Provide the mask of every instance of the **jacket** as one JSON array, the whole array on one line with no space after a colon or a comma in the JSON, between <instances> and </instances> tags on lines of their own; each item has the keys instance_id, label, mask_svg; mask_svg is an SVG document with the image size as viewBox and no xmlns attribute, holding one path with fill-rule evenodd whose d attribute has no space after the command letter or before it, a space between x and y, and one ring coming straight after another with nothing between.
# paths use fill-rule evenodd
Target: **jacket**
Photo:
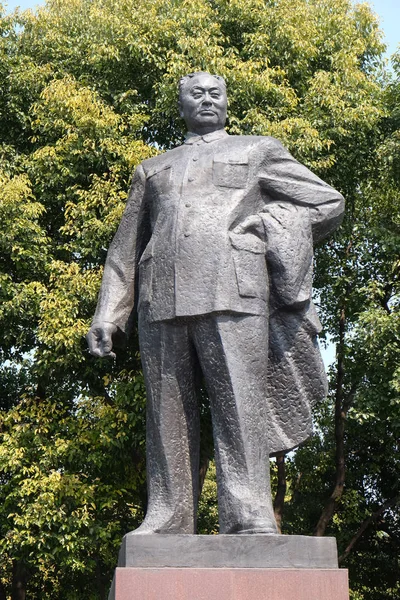
<instances>
[{"instance_id":1,"label":"jacket","mask_svg":"<svg viewBox=\"0 0 400 600\"><path fill-rule=\"evenodd\" d=\"M116 324L122 333L129 333L136 308L144 311L149 322L221 312L262 315L269 319L270 329L269 350L269 397L272 452L290 449L309 436L311 428L311 404L326 395L326 378L316 338L321 327L311 299L313 244L332 232L340 223L344 207L343 196L294 159L277 139L261 136L230 136L223 129L201 137L190 134L181 146L145 161L136 169L122 220L108 253L94 322L107 321ZM235 234L234 229L251 215L258 215L264 228Z\"/></svg>"}]
</instances>

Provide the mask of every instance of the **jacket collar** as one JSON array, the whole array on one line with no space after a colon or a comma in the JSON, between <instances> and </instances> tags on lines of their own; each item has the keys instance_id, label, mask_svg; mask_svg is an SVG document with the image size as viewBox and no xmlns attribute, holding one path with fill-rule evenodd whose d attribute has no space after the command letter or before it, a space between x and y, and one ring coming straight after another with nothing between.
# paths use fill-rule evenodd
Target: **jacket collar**
<instances>
[{"instance_id":1,"label":"jacket collar","mask_svg":"<svg viewBox=\"0 0 400 600\"><path fill-rule=\"evenodd\" d=\"M185 139L183 143L191 145L196 142L201 141L201 140L208 143L221 139L228 136L228 134L225 129L221 129L201 136L191 132L187 132Z\"/></svg>"}]
</instances>

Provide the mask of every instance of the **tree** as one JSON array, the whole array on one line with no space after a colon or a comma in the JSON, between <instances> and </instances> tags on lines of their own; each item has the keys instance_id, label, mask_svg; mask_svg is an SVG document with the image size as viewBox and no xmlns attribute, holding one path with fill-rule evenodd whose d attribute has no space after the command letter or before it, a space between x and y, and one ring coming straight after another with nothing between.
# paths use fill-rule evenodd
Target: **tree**
<instances>
[{"instance_id":1,"label":"tree","mask_svg":"<svg viewBox=\"0 0 400 600\"><path fill-rule=\"evenodd\" d=\"M317 280L327 332L335 336L341 308L345 305L346 322L343 352L350 356L350 341L364 331L358 316L366 298L371 296L371 263L362 247L364 293L348 297L355 254L345 253L356 222L365 234L369 226L370 204L379 216L377 201L370 192L385 170L377 171L377 156L383 156L393 127L387 122L384 87L379 77L383 47L375 18L366 4L353 6L350 0L152 0L141 4L127 0L50 0L43 9L7 16L2 10L0 39L2 79L6 82L0 101L0 210L2 215L1 296L0 322L2 327L0 381L2 389L0 459L2 505L0 516L3 596L51 599L104 598L121 536L139 522L145 508L144 461L144 394L136 338L114 364L89 357L83 338L92 316L107 247L122 213L132 168L145 158L182 140L183 131L176 107L176 80L186 72L204 69L223 74L229 87L229 132L274 135L287 145L294 155L343 192L348 202L348 221L332 243L318 250ZM330 490L333 443L329 404L319 408L320 435L288 465L288 489L295 492L285 511L284 527L293 528L299 517L291 516L300 492L305 499L296 515L304 515L301 531L311 531L318 520L303 492L293 489L301 460L308 469L300 484L312 477L313 464L323 463L319 511ZM207 481L204 513L215 504L210 497L212 477ZM215 529L205 513L200 520L205 531ZM316 455L316 449L329 450L329 460ZM381 265L373 243L368 254ZM211 456L206 443L204 465ZM361 516L366 518L370 503Z\"/></svg>"},{"instance_id":2,"label":"tree","mask_svg":"<svg viewBox=\"0 0 400 600\"><path fill-rule=\"evenodd\" d=\"M399 533L398 507L400 500L398 449L399 439L398 409L399 403L399 246L400 242L399 215L399 132L398 105L399 77L398 57L394 57L394 79L386 85L385 98L386 111L378 127L379 141L374 147L368 176L360 180L350 221L341 230L342 243L332 245L333 254L340 257L335 266L328 256L320 257L329 269L328 278L321 270L319 274L325 295L325 308L332 316L337 313L337 366L332 374L331 403L320 406L318 422L323 434L298 453L294 461L294 479L307 472L301 487L293 492L291 510L293 518L300 503L306 530L313 526L308 518L322 509L316 528L317 535L329 531L337 536L341 550L340 563L349 567L356 599L398 598L400 584L398 575ZM325 495L315 494L308 476L312 464L316 465ZM333 487L326 475L335 468L336 478ZM331 335L335 334L335 322L332 318ZM310 513L306 506L313 507L314 513ZM324 450L325 458L318 460Z\"/></svg>"}]
</instances>

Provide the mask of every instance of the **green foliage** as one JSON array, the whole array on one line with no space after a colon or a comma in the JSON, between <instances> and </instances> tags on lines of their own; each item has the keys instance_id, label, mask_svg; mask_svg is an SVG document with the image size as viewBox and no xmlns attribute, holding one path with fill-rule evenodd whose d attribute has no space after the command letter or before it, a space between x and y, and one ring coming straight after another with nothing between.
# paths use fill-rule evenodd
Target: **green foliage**
<instances>
[{"instance_id":1,"label":"green foliage","mask_svg":"<svg viewBox=\"0 0 400 600\"><path fill-rule=\"evenodd\" d=\"M13 563L21 566L26 574L29 599L76 600L105 598L120 539L142 519L146 501L144 466L144 392L136 337L114 364L89 357L83 338L93 313L107 247L120 219L133 168L146 158L182 140L183 126L176 109L178 77L202 68L225 76L229 90L229 131L234 134L274 135L283 141L295 155L345 194L349 208L345 224L333 241L318 250L316 280L326 331L337 341L339 311L346 305L346 391L357 383L356 396L347 419L348 484L331 527L344 547L362 520L398 490L398 457L399 333L398 308L399 244L400 85L396 76L387 85L381 77L383 47L377 21L367 4L354 5L350 0L204 0L49 0L44 8L8 15L0 8L0 74L3 84L0 99L0 324L3 331L0 346L0 473L1 481L0 538L1 555L0 583L9 597ZM284 525L285 531L310 533L331 490L334 450L331 400L316 407L317 435L288 462L288 490ZM359 553L349 557L356 600L379 600L396 597L392 554L399 525L391 511L383 525L375 523ZM215 471L211 468L205 482L199 518L200 531L217 532ZM365 569L353 569L359 560L365 562ZM379 557L380 573L371 566ZM398 56L393 65L400 74ZM208 432L204 453L209 453Z\"/></svg>"},{"instance_id":2,"label":"green foliage","mask_svg":"<svg viewBox=\"0 0 400 600\"><path fill-rule=\"evenodd\" d=\"M217 493L216 470L215 462L211 462L207 471L207 475L203 487L198 509L198 521L197 526L199 534L218 534L218 516Z\"/></svg>"},{"instance_id":3,"label":"green foliage","mask_svg":"<svg viewBox=\"0 0 400 600\"><path fill-rule=\"evenodd\" d=\"M337 536L341 554L366 520L369 524L349 554L344 556L342 564L348 566L355 599L376 600L398 597L400 592L399 569L399 508L400 490L399 431L400 297L399 261L400 249L400 207L398 158L400 149L398 107L400 72L398 58L394 63L394 76L385 89L385 113L377 131L379 136L370 148L369 172L359 180L358 188L350 200L346 221L335 241L321 249L318 255L317 281L321 287L321 302L328 331L343 355L344 377L343 383L344 407L348 401L345 437L347 472L344 492L338 503L329 532ZM317 514L322 508L333 487L331 476L334 469L335 442L332 425L334 418L332 407L338 389L337 374L334 369L331 374L331 393L328 402L318 407L316 414L319 435L298 452L290 462L291 480L296 482L287 510L285 525L292 531L302 527L304 532L312 532ZM339 334L339 314L344 316L344 338Z\"/></svg>"},{"instance_id":4,"label":"green foliage","mask_svg":"<svg viewBox=\"0 0 400 600\"><path fill-rule=\"evenodd\" d=\"M137 445L138 454L143 443L143 383L140 377L126 373L120 375L122 381L117 393L114 384L108 383L110 398L83 396L75 401L73 407L58 400L26 398L1 418L2 442L0 449L0 467L2 475L1 502L1 522L6 534L0 543L2 557L8 557L13 560L22 559L35 568L32 574L49 596L54 593L53 586L60 587L60 595L64 595L62 588L71 576L87 597L92 597L89 583L81 575L96 571L100 565L113 566L122 534L129 527L136 526L143 516L138 490L143 486L143 464L132 462L132 453ZM98 577L97 586L105 585L104 572ZM42 597L40 591L33 591L31 597Z\"/></svg>"}]
</instances>

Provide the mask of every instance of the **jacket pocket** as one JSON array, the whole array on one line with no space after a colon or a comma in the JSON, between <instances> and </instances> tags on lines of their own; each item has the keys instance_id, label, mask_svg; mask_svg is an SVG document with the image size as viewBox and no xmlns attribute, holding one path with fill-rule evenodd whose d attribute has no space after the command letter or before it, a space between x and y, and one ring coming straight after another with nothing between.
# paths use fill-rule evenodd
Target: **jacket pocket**
<instances>
[{"instance_id":1,"label":"jacket pocket","mask_svg":"<svg viewBox=\"0 0 400 600\"><path fill-rule=\"evenodd\" d=\"M229 159L216 155L213 161L213 184L220 187L235 188L237 189L246 187L248 179L249 167L247 159Z\"/></svg>"},{"instance_id":2,"label":"jacket pocket","mask_svg":"<svg viewBox=\"0 0 400 600\"><path fill-rule=\"evenodd\" d=\"M235 234L231 232L229 235L232 247L232 254L235 270L239 295L245 297L250 297L259 298L265 301L268 301L268 275L265 254L266 247L264 242L253 234Z\"/></svg>"},{"instance_id":3,"label":"jacket pocket","mask_svg":"<svg viewBox=\"0 0 400 600\"><path fill-rule=\"evenodd\" d=\"M147 174L146 173L147 184L153 191L159 194L166 193L169 189L171 185L171 165L167 165L156 165L148 169Z\"/></svg>"}]
</instances>

